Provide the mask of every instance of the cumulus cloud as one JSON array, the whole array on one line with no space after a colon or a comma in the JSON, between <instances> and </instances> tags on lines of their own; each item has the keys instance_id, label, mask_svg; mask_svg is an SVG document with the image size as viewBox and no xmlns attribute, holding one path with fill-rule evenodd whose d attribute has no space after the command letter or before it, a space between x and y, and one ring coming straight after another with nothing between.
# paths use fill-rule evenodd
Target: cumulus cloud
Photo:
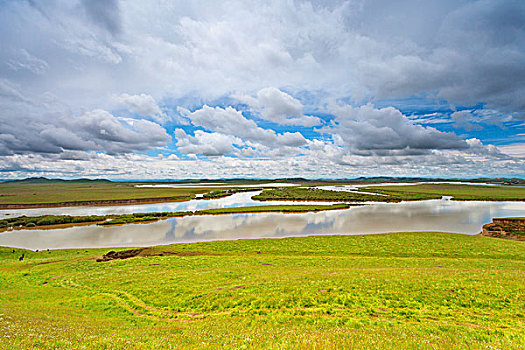
<instances>
[{"instance_id":1,"label":"cumulus cloud","mask_svg":"<svg viewBox=\"0 0 525 350\"><path fill-rule=\"evenodd\" d=\"M468 149L468 144L453 133L442 132L434 128L415 124L398 110L392 107L378 109L369 104L359 107L355 107L348 105L337 105L330 108L335 117L333 125L320 129L325 133L334 135L336 140L345 145L351 153L366 155L392 155L423 154L430 150L439 149Z\"/></svg>"},{"instance_id":2,"label":"cumulus cloud","mask_svg":"<svg viewBox=\"0 0 525 350\"><path fill-rule=\"evenodd\" d=\"M183 129L176 129L175 134L178 150L183 154L189 154L209 156L220 156L233 153L234 149L233 143L239 144L243 143L240 139L218 133L208 133L201 130L195 130L195 136L188 135Z\"/></svg>"},{"instance_id":3,"label":"cumulus cloud","mask_svg":"<svg viewBox=\"0 0 525 350\"><path fill-rule=\"evenodd\" d=\"M151 178L162 179L185 178L223 178L225 173L231 176L274 178L295 176L304 177L336 177L376 176L379 174L387 176L412 176L416 175L433 177L440 176L500 176L505 173L509 176L521 176L523 172L522 160L502 159L494 159L483 157L464 157L451 150L442 150L419 157L405 156L392 159L367 157L355 155L347 155L345 162L334 163L323 154L317 153L274 159L244 159L218 156L195 160L181 160L176 157L161 157L131 154L110 155L103 153L51 154L22 154L7 156L0 156L0 178L6 178L51 175L59 177L77 177L82 176L120 178Z\"/></svg>"},{"instance_id":4,"label":"cumulus cloud","mask_svg":"<svg viewBox=\"0 0 525 350\"><path fill-rule=\"evenodd\" d=\"M301 102L290 95L274 87L259 89L256 99L250 96L237 96L239 100L246 103L257 113L264 119L271 121L278 124L302 126L307 127L317 126L321 124L321 120L313 116L307 116L303 114L303 106Z\"/></svg>"},{"instance_id":5,"label":"cumulus cloud","mask_svg":"<svg viewBox=\"0 0 525 350\"><path fill-rule=\"evenodd\" d=\"M4 82L0 87L0 92L5 98L0 101L0 153L7 154L34 153L62 153L66 151L102 151L110 153L123 153L147 150L164 146L170 141L170 137L164 128L158 124L148 120L117 117L105 110L97 109L76 115L68 109L59 104L54 103L50 96L45 95L38 99L32 100L26 97L11 84ZM47 109L48 113L43 113L41 109Z\"/></svg>"},{"instance_id":6,"label":"cumulus cloud","mask_svg":"<svg viewBox=\"0 0 525 350\"><path fill-rule=\"evenodd\" d=\"M232 107L220 108L222 107L210 107L205 104L202 108L192 112L183 108L179 108L179 112L185 117L189 119L193 125L204 128L208 130L224 134L238 137L244 140L262 144L269 147L290 146L297 147L306 144L306 140L302 134L298 132L286 132L282 134L277 134L274 130L261 128L252 120L248 119L239 111Z\"/></svg>"},{"instance_id":7,"label":"cumulus cloud","mask_svg":"<svg viewBox=\"0 0 525 350\"><path fill-rule=\"evenodd\" d=\"M122 86L134 91L145 91L155 96L168 95L178 97L193 93L216 97L236 90L243 94L273 86L287 86L297 89L327 92L337 97L349 97L355 100L390 97L403 98L416 94L431 93L455 103L472 104L485 102L495 109L523 112L525 45L525 30L522 25L525 18L525 3L516 1L486 0L463 2L449 0L432 3L409 0L393 5L387 1L333 1L323 4L307 1L286 2L246 1L188 3L181 1L154 1L146 3L139 1L86 1L74 2L54 1L8 2L1 8L0 39L6 48L0 55L2 62L13 62L13 52L25 51L54 67L45 78L32 78L41 88L58 90L59 82L68 80L67 89L60 91L60 97L70 100L83 92L84 87L97 88L100 99L109 94L119 94ZM297 103L275 93L265 115L280 121L283 113L297 112Z\"/></svg>"},{"instance_id":8,"label":"cumulus cloud","mask_svg":"<svg viewBox=\"0 0 525 350\"><path fill-rule=\"evenodd\" d=\"M123 94L117 95L113 97L116 102L124 106L132 112L138 114L139 116L150 117L154 118L157 122L163 122L167 120L167 116L160 108L157 104L155 100L152 96L145 94L135 95L131 95L124 93Z\"/></svg>"},{"instance_id":9,"label":"cumulus cloud","mask_svg":"<svg viewBox=\"0 0 525 350\"><path fill-rule=\"evenodd\" d=\"M106 111L102 110L93 110L75 118L69 119L63 123L67 125L69 130L74 130L79 136L96 143L97 147L110 153L117 153L135 151L141 151L164 146L171 140L165 129L153 122L145 120L118 118Z\"/></svg>"}]
</instances>

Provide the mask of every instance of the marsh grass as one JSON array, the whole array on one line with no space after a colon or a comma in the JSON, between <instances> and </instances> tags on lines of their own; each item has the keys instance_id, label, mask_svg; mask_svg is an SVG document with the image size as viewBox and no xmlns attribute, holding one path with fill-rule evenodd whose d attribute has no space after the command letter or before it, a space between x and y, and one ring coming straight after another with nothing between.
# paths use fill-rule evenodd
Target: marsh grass
<instances>
[{"instance_id":1,"label":"marsh grass","mask_svg":"<svg viewBox=\"0 0 525 350\"><path fill-rule=\"evenodd\" d=\"M419 199L418 196L431 196L436 197L447 196L451 196L456 200L470 200L493 201L525 201L525 187L495 186L472 185L454 184L422 184L420 185L396 186L379 186L365 187L361 188L363 191L380 193L394 197L402 198L404 200Z\"/></svg>"},{"instance_id":2,"label":"marsh grass","mask_svg":"<svg viewBox=\"0 0 525 350\"><path fill-rule=\"evenodd\" d=\"M378 195L358 193L354 192L338 191L327 190L315 188L283 188L263 190L261 193L252 197L253 200L266 201L284 200L285 201L291 200L300 201L340 201L363 202L367 201L388 202L398 202L402 200L397 197L394 197Z\"/></svg>"},{"instance_id":3,"label":"marsh grass","mask_svg":"<svg viewBox=\"0 0 525 350\"><path fill-rule=\"evenodd\" d=\"M457 184L423 184L421 185L389 186L382 186L360 187L361 191L375 193L379 195L342 191L334 191L315 188L302 187L300 188L284 188L265 190L258 195L252 197L252 199L261 201L278 200L319 201L341 201L362 202L366 201L381 202L394 202L439 199L443 196L451 196L456 200L517 201L521 201L525 200L525 187L514 187L471 185Z\"/></svg>"}]
</instances>

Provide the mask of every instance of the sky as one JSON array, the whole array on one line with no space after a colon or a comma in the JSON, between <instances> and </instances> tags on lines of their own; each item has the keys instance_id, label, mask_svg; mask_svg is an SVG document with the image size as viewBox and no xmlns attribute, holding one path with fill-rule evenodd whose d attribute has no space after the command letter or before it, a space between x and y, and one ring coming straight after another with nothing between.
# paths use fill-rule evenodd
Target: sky
<instances>
[{"instance_id":1,"label":"sky","mask_svg":"<svg viewBox=\"0 0 525 350\"><path fill-rule=\"evenodd\" d=\"M525 2L504 0L456 1L390 0L309 1L303 0L182 1L154 0L0 0L0 180L40 176L70 178L82 177L120 179L253 178L350 178L363 176L460 177L525 177Z\"/></svg>"}]
</instances>

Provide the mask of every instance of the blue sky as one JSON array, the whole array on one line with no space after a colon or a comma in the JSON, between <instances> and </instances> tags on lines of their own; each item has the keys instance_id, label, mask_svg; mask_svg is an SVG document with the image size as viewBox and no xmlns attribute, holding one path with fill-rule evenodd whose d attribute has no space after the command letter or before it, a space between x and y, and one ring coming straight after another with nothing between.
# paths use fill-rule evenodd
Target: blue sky
<instances>
[{"instance_id":1,"label":"blue sky","mask_svg":"<svg viewBox=\"0 0 525 350\"><path fill-rule=\"evenodd\" d=\"M248 177L282 177L335 178L364 176L525 177L525 3L495 0L396 1L364 0L313 2L304 0L270 1L205 1L71 0L26 1L0 0L0 179L34 176L157 179Z\"/></svg>"}]
</instances>

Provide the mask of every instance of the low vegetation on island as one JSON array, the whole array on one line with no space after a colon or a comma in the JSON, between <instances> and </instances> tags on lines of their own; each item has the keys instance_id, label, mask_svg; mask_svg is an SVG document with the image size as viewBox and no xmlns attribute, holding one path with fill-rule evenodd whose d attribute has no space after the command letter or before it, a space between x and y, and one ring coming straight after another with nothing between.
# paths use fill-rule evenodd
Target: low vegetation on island
<instances>
[{"instance_id":1,"label":"low vegetation on island","mask_svg":"<svg viewBox=\"0 0 525 350\"><path fill-rule=\"evenodd\" d=\"M460 184L421 184L417 185L400 185L360 187L359 191L368 192L364 193L345 191L337 191L306 187L296 188L286 188L270 189L262 191L259 195L253 196L252 199L261 201L280 200L311 201L337 201L360 202L370 201L377 202L394 202L439 199L445 196L449 196L456 200L464 200L525 201L525 187L513 187L491 186Z\"/></svg>"},{"instance_id":2,"label":"low vegetation on island","mask_svg":"<svg viewBox=\"0 0 525 350\"><path fill-rule=\"evenodd\" d=\"M425 196L437 198L441 198L441 196L451 196L455 200L501 201L525 201L525 187L472 185L464 184L417 184L419 185L393 186L379 186L361 187L360 189L364 191L380 193L388 196L401 198L404 200L410 200L411 197L417 200L417 196Z\"/></svg>"},{"instance_id":3,"label":"low vegetation on island","mask_svg":"<svg viewBox=\"0 0 525 350\"><path fill-rule=\"evenodd\" d=\"M337 201L360 202L399 202L403 200L416 200L441 198L441 195L419 194L389 195L375 194L370 194L346 191L337 191L314 188L281 188L277 189L271 189L262 191L259 195L252 196L252 199L262 201L272 201L276 200L293 201Z\"/></svg>"},{"instance_id":4,"label":"low vegetation on island","mask_svg":"<svg viewBox=\"0 0 525 350\"><path fill-rule=\"evenodd\" d=\"M525 300L523 296L525 269L525 243L486 237L439 233L396 233L359 236L325 236L294 238L205 242L133 249L68 249L37 252L10 248L0 248L0 348L70 349L250 348L325 349L329 348L444 349L458 348L481 349L518 349L525 346Z\"/></svg>"}]
</instances>

